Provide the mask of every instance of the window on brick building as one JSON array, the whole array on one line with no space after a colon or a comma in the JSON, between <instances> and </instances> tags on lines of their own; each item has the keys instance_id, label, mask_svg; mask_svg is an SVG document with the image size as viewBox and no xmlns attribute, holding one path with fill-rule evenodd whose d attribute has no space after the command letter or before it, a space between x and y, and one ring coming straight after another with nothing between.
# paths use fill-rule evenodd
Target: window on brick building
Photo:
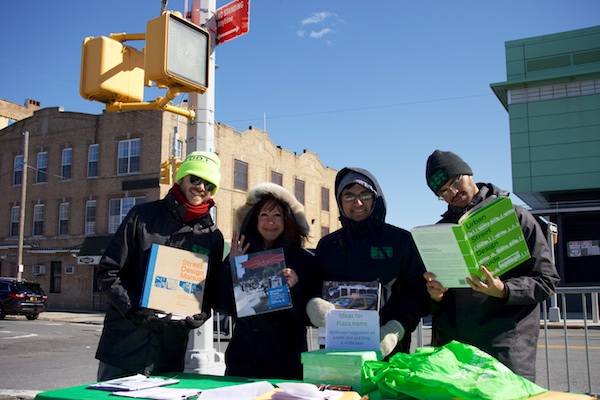
<instances>
[{"instance_id":1,"label":"window on brick building","mask_svg":"<svg viewBox=\"0 0 600 400\"><path fill-rule=\"evenodd\" d=\"M19 186L22 184L23 176L23 168L24 156L22 155L18 155L14 157L13 170L13 186Z\"/></svg>"},{"instance_id":2,"label":"window on brick building","mask_svg":"<svg viewBox=\"0 0 600 400\"><path fill-rule=\"evenodd\" d=\"M69 203L60 203L59 207L58 230L58 235L66 235L68 234L69 212Z\"/></svg>"},{"instance_id":3,"label":"window on brick building","mask_svg":"<svg viewBox=\"0 0 600 400\"><path fill-rule=\"evenodd\" d=\"M37 156L36 175L36 183L43 183L47 182L47 152L39 152Z\"/></svg>"},{"instance_id":4,"label":"window on brick building","mask_svg":"<svg viewBox=\"0 0 600 400\"><path fill-rule=\"evenodd\" d=\"M324 211L330 211L329 194L329 189L325 187L321 187L321 210Z\"/></svg>"},{"instance_id":5,"label":"window on brick building","mask_svg":"<svg viewBox=\"0 0 600 400\"><path fill-rule=\"evenodd\" d=\"M88 147L88 156L87 177L89 178L94 177L98 177L98 172L99 144L93 144Z\"/></svg>"},{"instance_id":6,"label":"window on brick building","mask_svg":"<svg viewBox=\"0 0 600 400\"><path fill-rule=\"evenodd\" d=\"M145 199L142 197L138 197L136 198L130 198L110 199L109 204L109 214L108 229L108 233L112 234L116 232L121 223L129 211L134 205L144 203Z\"/></svg>"},{"instance_id":7,"label":"window on brick building","mask_svg":"<svg viewBox=\"0 0 600 400\"><path fill-rule=\"evenodd\" d=\"M43 236L44 220L44 204L35 204L33 208L33 225L32 232L33 236Z\"/></svg>"},{"instance_id":8,"label":"window on brick building","mask_svg":"<svg viewBox=\"0 0 600 400\"><path fill-rule=\"evenodd\" d=\"M13 206L12 208L11 206L10 219L10 229L9 236L12 237L17 237L19 233L20 208L20 206Z\"/></svg>"},{"instance_id":9,"label":"window on brick building","mask_svg":"<svg viewBox=\"0 0 600 400\"><path fill-rule=\"evenodd\" d=\"M305 198L304 200L305 194L305 182L301 180L297 179L295 179L295 196L300 203L304 205L305 203Z\"/></svg>"},{"instance_id":10,"label":"window on brick building","mask_svg":"<svg viewBox=\"0 0 600 400\"><path fill-rule=\"evenodd\" d=\"M136 173L140 171L140 139L132 139L130 140L124 140L119 142L118 149L118 174L127 174Z\"/></svg>"},{"instance_id":11,"label":"window on brick building","mask_svg":"<svg viewBox=\"0 0 600 400\"><path fill-rule=\"evenodd\" d=\"M88 236L95 235L96 231L96 200L89 200L86 202L85 219L85 235Z\"/></svg>"},{"instance_id":12,"label":"window on brick building","mask_svg":"<svg viewBox=\"0 0 600 400\"><path fill-rule=\"evenodd\" d=\"M283 186L283 181L282 174L274 171L271 171L271 182L277 184L281 186Z\"/></svg>"},{"instance_id":13,"label":"window on brick building","mask_svg":"<svg viewBox=\"0 0 600 400\"><path fill-rule=\"evenodd\" d=\"M329 227L323 226L321 226L321 238L327 236L329 233Z\"/></svg>"},{"instance_id":14,"label":"window on brick building","mask_svg":"<svg viewBox=\"0 0 600 400\"><path fill-rule=\"evenodd\" d=\"M234 189L242 190L246 191L248 188L248 163L237 160L234 160Z\"/></svg>"},{"instance_id":15,"label":"window on brick building","mask_svg":"<svg viewBox=\"0 0 600 400\"><path fill-rule=\"evenodd\" d=\"M63 149L62 153L61 168L61 180L69 180L73 177L71 176L72 170L72 149L70 148L65 148L67 149Z\"/></svg>"}]
</instances>

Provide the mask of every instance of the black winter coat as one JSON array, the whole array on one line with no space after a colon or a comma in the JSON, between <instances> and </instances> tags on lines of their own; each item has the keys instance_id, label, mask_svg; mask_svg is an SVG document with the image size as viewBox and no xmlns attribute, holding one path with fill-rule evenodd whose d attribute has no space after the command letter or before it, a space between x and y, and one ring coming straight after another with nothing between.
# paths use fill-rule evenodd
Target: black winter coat
<instances>
[{"instance_id":1,"label":"black winter coat","mask_svg":"<svg viewBox=\"0 0 600 400\"><path fill-rule=\"evenodd\" d=\"M305 249L283 249L287 266L295 271L299 278L299 282L291 288L291 292L293 308L240 318L236 318L233 303L233 291L220 293L226 296L217 310L234 317L234 331L225 354L226 366L226 375L259 378L265 378L302 379L302 366L300 357L301 353L307 351L307 327L310 323L306 314L306 304L309 298L311 277L309 273L314 267L314 256ZM232 287L228 259L222 269L221 287ZM252 246L247 253L257 252L263 250Z\"/></svg>"},{"instance_id":2,"label":"black winter coat","mask_svg":"<svg viewBox=\"0 0 600 400\"><path fill-rule=\"evenodd\" d=\"M469 289L448 289L440 303L431 302L433 319L432 345L440 346L454 340L473 345L493 356L507 366L514 372L530 380L535 381L535 363L540 321L540 303L551 295L560 279L552 259L545 235L533 215L521 207L514 206L532 258L499 277L505 284L507 297L502 299L488 296ZM477 183L480 190L471 203L466 209L458 209L450 206L439 223L446 222L456 223L463 214L489 196L508 196L508 192L503 191L491 184Z\"/></svg>"},{"instance_id":3,"label":"black winter coat","mask_svg":"<svg viewBox=\"0 0 600 400\"><path fill-rule=\"evenodd\" d=\"M339 201L340 217L342 228L322 238L319 242L316 250L317 266L322 280L354 281L379 281L382 285L382 294L380 314L380 321L382 325L391 320L396 320L401 323L405 330L405 336L390 356L399 351L408 352L410 347L411 334L427 311L428 297L424 275L425 270L409 231L385 223L386 208L385 199L377 180L367 170L356 168L344 168L337 175L335 189L337 193L339 183L346 173L356 172L368 177L374 184L377 192L371 216L367 219L357 223L350 220L343 215Z\"/></svg>"},{"instance_id":4,"label":"black winter coat","mask_svg":"<svg viewBox=\"0 0 600 400\"><path fill-rule=\"evenodd\" d=\"M95 358L108 364L130 371L148 375L171 371L183 371L185 354L190 331L174 324L169 325L146 323L133 315L138 308L151 247L153 243L200 252L209 256L208 274L205 289L204 311L209 311L211 299L214 295L213 270L215 265L219 268L223 254L223 237L221 232L217 229L208 213L189 223L185 223L185 206L176 202L170 191L164 199L135 206L131 209L113 237L100 262L97 277L101 289L108 297L110 305L105 318L104 326Z\"/></svg>"}]
</instances>

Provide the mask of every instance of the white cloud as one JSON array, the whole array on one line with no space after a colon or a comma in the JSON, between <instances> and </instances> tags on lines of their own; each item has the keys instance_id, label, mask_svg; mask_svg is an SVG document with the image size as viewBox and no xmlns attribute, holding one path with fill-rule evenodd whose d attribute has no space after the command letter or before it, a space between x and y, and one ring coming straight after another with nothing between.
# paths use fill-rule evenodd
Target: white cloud
<instances>
[{"instance_id":1,"label":"white cloud","mask_svg":"<svg viewBox=\"0 0 600 400\"><path fill-rule=\"evenodd\" d=\"M344 22L341 21L336 13L322 11L320 12L316 12L301 21L301 26L316 25L321 25L322 27L320 30L316 29L309 32L302 29L296 31L297 36L302 38L307 37L318 40L334 32L333 28L338 24ZM331 45L330 41L327 45Z\"/></svg>"},{"instance_id":2,"label":"white cloud","mask_svg":"<svg viewBox=\"0 0 600 400\"><path fill-rule=\"evenodd\" d=\"M314 13L309 17L301 21L302 25L304 25L322 23L329 18L337 17L337 14L323 11L324 12L318 12Z\"/></svg>"},{"instance_id":3,"label":"white cloud","mask_svg":"<svg viewBox=\"0 0 600 400\"><path fill-rule=\"evenodd\" d=\"M325 28L321 30L317 32L318 31L311 31L310 36L312 38L319 39L323 37L325 35L333 31L329 28Z\"/></svg>"}]
</instances>

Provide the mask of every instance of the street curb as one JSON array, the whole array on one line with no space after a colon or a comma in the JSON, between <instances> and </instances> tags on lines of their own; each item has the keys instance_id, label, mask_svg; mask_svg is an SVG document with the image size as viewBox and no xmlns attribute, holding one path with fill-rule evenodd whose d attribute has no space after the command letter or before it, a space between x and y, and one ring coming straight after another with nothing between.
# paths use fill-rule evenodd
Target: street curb
<instances>
[{"instance_id":1,"label":"street curb","mask_svg":"<svg viewBox=\"0 0 600 400\"><path fill-rule=\"evenodd\" d=\"M0 400L33 400L37 394L41 393L40 391L22 390L0 390Z\"/></svg>"}]
</instances>

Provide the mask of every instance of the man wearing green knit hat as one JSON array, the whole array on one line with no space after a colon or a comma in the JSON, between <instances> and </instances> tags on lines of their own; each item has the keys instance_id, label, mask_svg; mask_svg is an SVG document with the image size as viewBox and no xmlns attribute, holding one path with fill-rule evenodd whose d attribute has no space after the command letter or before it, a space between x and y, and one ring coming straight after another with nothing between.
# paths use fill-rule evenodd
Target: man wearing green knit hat
<instances>
[{"instance_id":1,"label":"man wearing green knit hat","mask_svg":"<svg viewBox=\"0 0 600 400\"><path fill-rule=\"evenodd\" d=\"M183 371L185 355L190 331L201 326L211 314L210 309L215 295L216 285L213 271L221 265L224 243L222 234L211 218L209 211L215 204L212 197L218 189L221 177L219 156L209 152L197 151L189 154L177 170L175 183L163 199L137 205L131 208L115 234L100 261L97 276L101 289L108 298L110 305L105 318L104 327L96 354L99 361L98 381L106 380L134 374L156 375L164 372ZM208 256L208 269L202 310L184 319L174 320L170 314L163 318L156 310L139 307L151 247L154 243L188 250Z\"/></svg>"}]
</instances>

